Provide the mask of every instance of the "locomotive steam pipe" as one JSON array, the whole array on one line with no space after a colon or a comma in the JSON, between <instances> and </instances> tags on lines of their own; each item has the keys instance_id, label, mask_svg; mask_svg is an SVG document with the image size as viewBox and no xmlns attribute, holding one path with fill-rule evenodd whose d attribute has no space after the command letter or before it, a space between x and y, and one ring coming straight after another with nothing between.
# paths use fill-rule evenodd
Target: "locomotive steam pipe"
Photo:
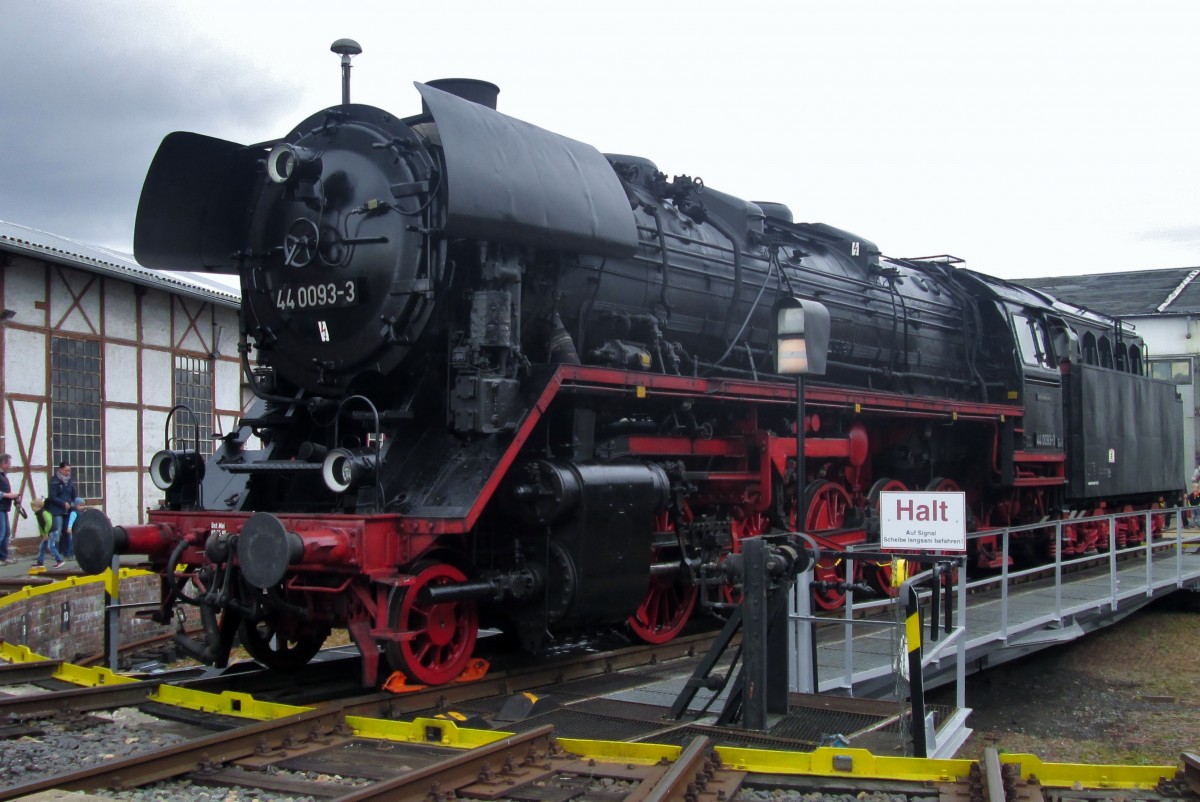
<instances>
[{"instance_id":1,"label":"locomotive steam pipe","mask_svg":"<svg viewBox=\"0 0 1200 802\"><path fill-rule=\"evenodd\" d=\"M422 588L418 597L421 602L433 604L469 601L488 598L499 600L506 598L524 599L543 589L544 581L536 571L526 570L471 582L449 585L427 586ZM677 575L684 570L699 568L699 561L674 561L650 564L650 575L656 577ZM709 567L715 571L721 567L715 563Z\"/></svg>"}]
</instances>

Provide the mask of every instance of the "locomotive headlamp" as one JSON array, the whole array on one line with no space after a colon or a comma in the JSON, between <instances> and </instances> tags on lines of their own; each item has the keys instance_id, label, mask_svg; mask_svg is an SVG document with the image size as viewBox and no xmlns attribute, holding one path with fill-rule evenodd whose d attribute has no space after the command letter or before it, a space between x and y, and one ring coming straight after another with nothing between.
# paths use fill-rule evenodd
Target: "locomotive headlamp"
<instances>
[{"instance_id":1,"label":"locomotive headlamp","mask_svg":"<svg viewBox=\"0 0 1200 802\"><path fill-rule=\"evenodd\" d=\"M149 471L153 483L159 490L166 491L186 485L193 484L204 476L204 458L194 450L181 451L161 450L151 460Z\"/></svg>"},{"instance_id":2,"label":"locomotive headlamp","mask_svg":"<svg viewBox=\"0 0 1200 802\"><path fill-rule=\"evenodd\" d=\"M821 375L825 373L830 331L830 318L827 308L820 302L792 298L784 300L777 308L776 313L777 332L776 369L778 373L792 375L811 373Z\"/></svg>"},{"instance_id":3,"label":"locomotive headlamp","mask_svg":"<svg viewBox=\"0 0 1200 802\"><path fill-rule=\"evenodd\" d=\"M273 147L267 158L266 167L269 178L276 183L283 184L294 180L319 178L322 171L321 154L306 148L296 146L286 143L282 143Z\"/></svg>"},{"instance_id":4,"label":"locomotive headlamp","mask_svg":"<svg viewBox=\"0 0 1200 802\"><path fill-rule=\"evenodd\" d=\"M322 476L327 487L334 493L343 493L373 480L376 468L376 453L374 449L353 449L339 448L330 451L324 460L322 467Z\"/></svg>"}]
</instances>

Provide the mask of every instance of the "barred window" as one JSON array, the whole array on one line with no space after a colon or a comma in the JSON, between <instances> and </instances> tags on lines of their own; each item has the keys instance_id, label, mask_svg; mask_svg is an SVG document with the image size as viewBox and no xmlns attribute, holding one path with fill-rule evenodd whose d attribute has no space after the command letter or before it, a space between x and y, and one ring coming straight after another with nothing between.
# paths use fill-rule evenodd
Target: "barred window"
<instances>
[{"instance_id":1,"label":"barred window","mask_svg":"<svg viewBox=\"0 0 1200 802\"><path fill-rule=\"evenodd\" d=\"M78 495L93 503L103 498L101 418L102 377L101 346L99 342L57 337L51 337L51 393L50 426L53 467L65 459L73 468L73 475Z\"/></svg>"},{"instance_id":2,"label":"barred window","mask_svg":"<svg viewBox=\"0 0 1200 802\"><path fill-rule=\"evenodd\" d=\"M1192 365L1190 359L1176 359L1172 360L1150 360L1151 375L1156 378L1172 382L1177 385L1184 385L1191 384L1192 378Z\"/></svg>"},{"instance_id":3,"label":"barred window","mask_svg":"<svg viewBox=\"0 0 1200 802\"><path fill-rule=\"evenodd\" d=\"M200 453L208 457L213 451L212 431L214 401L211 367L208 360L194 357L175 356L174 382L175 404L188 406L193 414L178 410L173 418L175 442L173 448L192 448L199 426Z\"/></svg>"}]
</instances>

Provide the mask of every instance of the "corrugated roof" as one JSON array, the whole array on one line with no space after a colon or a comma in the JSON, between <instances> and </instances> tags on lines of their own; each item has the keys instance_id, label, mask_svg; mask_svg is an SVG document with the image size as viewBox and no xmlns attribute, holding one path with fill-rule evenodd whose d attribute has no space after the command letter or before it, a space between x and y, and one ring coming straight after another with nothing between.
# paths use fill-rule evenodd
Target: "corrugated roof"
<instances>
[{"instance_id":1,"label":"corrugated roof","mask_svg":"<svg viewBox=\"0 0 1200 802\"><path fill-rule=\"evenodd\" d=\"M91 245L22 225L0 220L0 249L35 256L44 260L84 270L117 277L135 283L154 287L168 292L200 298L208 302L235 308L240 306L240 292L205 274L179 271L161 271L143 267L130 255L99 246Z\"/></svg>"},{"instance_id":2,"label":"corrugated roof","mask_svg":"<svg viewBox=\"0 0 1200 802\"><path fill-rule=\"evenodd\" d=\"M1062 300L1115 317L1148 316L1163 314L1200 314L1200 268L1186 267L1087 275L1021 279L1019 283L1048 293Z\"/></svg>"}]
</instances>

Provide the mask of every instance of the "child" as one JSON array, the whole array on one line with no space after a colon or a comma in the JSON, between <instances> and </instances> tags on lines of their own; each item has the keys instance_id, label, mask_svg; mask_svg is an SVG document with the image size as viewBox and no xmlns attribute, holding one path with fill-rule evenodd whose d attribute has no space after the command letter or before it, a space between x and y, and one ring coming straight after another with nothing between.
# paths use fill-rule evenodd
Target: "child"
<instances>
[{"instance_id":1,"label":"child","mask_svg":"<svg viewBox=\"0 0 1200 802\"><path fill-rule=\"evenodd\" d=\"M54 527L54 518L50 511L45 508L45 499L35 498L31 505L41 540L38 551L35 566L40 567L44 566L45 556L48 549L56 561L55 568L61 568L65 564L57 548L58 533Z\"/></svg>"},{"instance_id":2,"label":"child","mask_svg":"<svg viewBox=\"0 0 1200 802\"><path fill-rule=\"evenodd\" d=\"M73 526L79 512L83 507L85 500L81 498L75 498L65 522L65 531L64 535L60 541L60 551L64 559L74 559L74 549Z\"/></svg>"}]
</instances>

